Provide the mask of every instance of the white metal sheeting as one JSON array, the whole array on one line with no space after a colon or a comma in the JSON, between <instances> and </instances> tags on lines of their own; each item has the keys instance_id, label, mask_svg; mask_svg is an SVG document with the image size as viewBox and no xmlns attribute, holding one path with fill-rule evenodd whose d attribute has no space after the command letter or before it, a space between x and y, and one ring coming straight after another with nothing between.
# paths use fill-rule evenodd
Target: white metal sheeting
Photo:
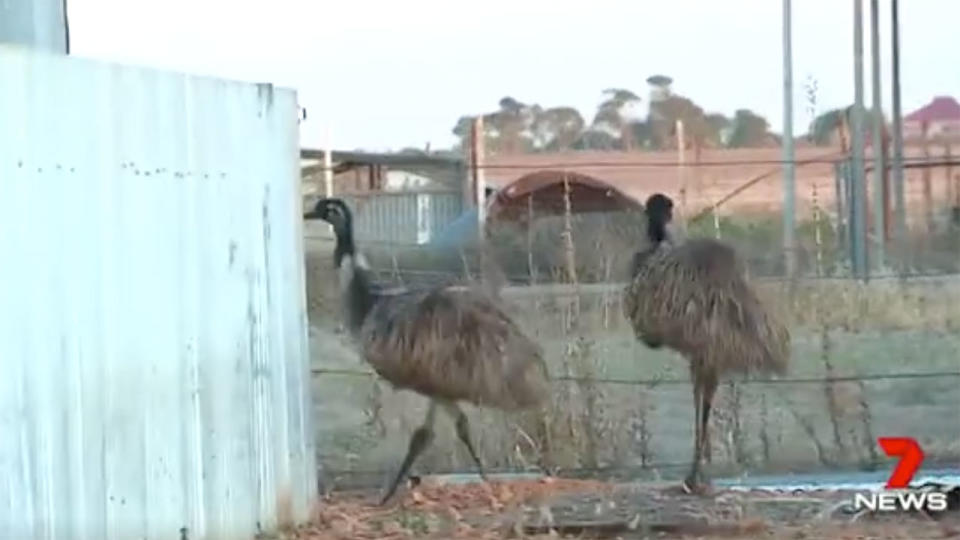
<instances>
[{"instance_id":1,"label":"white metal sheeting","mask_svg":"<svg viewBox=\"0 0 960 540\"><path fill-rule=\"evenodd\" d=\"M236 539L306 518L316 493L315 455L310 410L296 99L294 91L121 66L0 46L0 537L14 539Z\"/></svg>"},{"instance_id":2,"label":"white metal sheeting","mask_svg":"<svg viewBox=\"0 0 960 540\"><path fill-rule=\"evenodd\" d=\"M39 50L62 53L68 52L68 31L66 17L66 0L0 0L0 43L13 43Z\"/></svg>"}]
</instances>

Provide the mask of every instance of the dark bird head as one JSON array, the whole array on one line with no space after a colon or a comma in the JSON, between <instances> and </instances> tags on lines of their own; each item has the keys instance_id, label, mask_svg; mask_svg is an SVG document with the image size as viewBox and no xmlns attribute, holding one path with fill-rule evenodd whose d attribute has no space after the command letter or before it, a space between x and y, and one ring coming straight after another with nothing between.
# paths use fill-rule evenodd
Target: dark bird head
<instances>
[{"instance_id":1,"label":"dark bird head","mask_svg":"<svg viewBox=\"0 0 960 540\"><path fill-rule=\"evenodd\" d=\"M672 221L673 217L672 213L674 204L670 198L660 193L655 193L648 198L645 204L645 210L648 220L647 233L649 238L654 245L658 245L668 238L668 232L667 227Z\"/></svg>"},{"instance_id":2,"label":"dark bird head","mask_svg":"<svg viewBox=\"0 0 960 540\"><path fill-rule=\"evenodd\" d=\"M320 198L315 204L313 209L305 213L303 217L304 220L312 220L319 219L330 223L334 228L335 232L343 231L350 228L352 221L352 215L348 207L342 199L332 198Z\"/></svg>"},{"instance_id":3,"label":"dark bird head","mask_svg":"<svg viewBox=\"0 0 960 540\"><path fill-rule=\"evenodd\" d=\"M355 246L353 238L352 219L352 213L344 201L336 198L320 198L312 209L304 214L304 220L312 220L319 219L327 222L332 226L337 239L337 244L335 252L335 261L338 268L344 256L355 257Z\"/></svg>"}]
</instances>

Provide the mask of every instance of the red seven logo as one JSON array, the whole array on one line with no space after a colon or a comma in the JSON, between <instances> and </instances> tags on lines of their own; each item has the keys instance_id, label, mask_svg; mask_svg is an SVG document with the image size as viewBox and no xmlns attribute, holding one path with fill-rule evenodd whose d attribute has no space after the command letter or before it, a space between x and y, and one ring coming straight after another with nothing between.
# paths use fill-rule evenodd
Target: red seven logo
<instances>
[{"instance_id":1,"label":"red seven logo","mask_svg":"<svg viewBox=\"0 0 960 540\"><path fill-rule=\"evenodd\" d=\"M900 489L908 487L910 482L924 460L924 454L920 446L915 439L907 437L879 437L878 443L887 455L893 457L901 457L887 482L886 489Z\"/></svg>"}]
</instances>

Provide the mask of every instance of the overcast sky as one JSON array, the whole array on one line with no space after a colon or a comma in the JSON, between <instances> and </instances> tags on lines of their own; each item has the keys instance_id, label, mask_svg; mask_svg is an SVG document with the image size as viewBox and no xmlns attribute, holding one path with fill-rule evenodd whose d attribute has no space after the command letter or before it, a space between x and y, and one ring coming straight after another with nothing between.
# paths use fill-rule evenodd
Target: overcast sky
<instances>
[{"instance_id":1,"label":"overcast sky","mask_svg":"<svg viewBox=\"0 0 960 540\"><path fill-rule=\"evenodd\" d=\"M675 91L691 97L707 110L731 114L736 108L750 108L766 116L776 131L782 127L781 0L586 0L487 0L468 2L449 0L69 0L72 54L252 81L267 81L296 89L309 118L302 126L302 145L319 147L328 128L335 148L381 150L430 144L437 148L454 142L451 129L460 115L492 111L504 95L546 106L569 105L577 107L589 123L605 87L626 87L646 98L646 77L657 72L673 76ZM817 80L820 111L849 103L853 100L853 2L842 0L794 0L793 7L795 106L796 133L804 132L809 119L803 85L809 75ZM955 0L904 0L900 2L903 106L905 113L944 93L960 97L960 55L956 40L960 3ZM889 110L889 0L880 0L884 107ZM869 0L864 0L865 99L870 103Z\"/></svg>"}]
</instances>

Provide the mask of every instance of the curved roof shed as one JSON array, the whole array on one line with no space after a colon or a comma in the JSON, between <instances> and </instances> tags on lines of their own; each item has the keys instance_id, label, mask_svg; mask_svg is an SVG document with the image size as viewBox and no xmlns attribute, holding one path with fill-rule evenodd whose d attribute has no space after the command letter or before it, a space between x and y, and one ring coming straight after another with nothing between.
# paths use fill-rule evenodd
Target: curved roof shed
<instances>
[{"instance_id":1,"label":"curved roof shed","mask_svg":"<svg viewBox=\"0 0 960 540\"><path fill-rule=\"evenodd\" d=\"M626 211L642 211L643 207L641 203L612 185L594 177L572 171L556 170L541 170L526 175L503 187L495 194L487 209L487 223L498 221L512 221L526 223L531 201L535 217L563 214L565 209L564 190L564 178L569 183L571 208L572 213Z\"/></svg>"}]
</instances>

